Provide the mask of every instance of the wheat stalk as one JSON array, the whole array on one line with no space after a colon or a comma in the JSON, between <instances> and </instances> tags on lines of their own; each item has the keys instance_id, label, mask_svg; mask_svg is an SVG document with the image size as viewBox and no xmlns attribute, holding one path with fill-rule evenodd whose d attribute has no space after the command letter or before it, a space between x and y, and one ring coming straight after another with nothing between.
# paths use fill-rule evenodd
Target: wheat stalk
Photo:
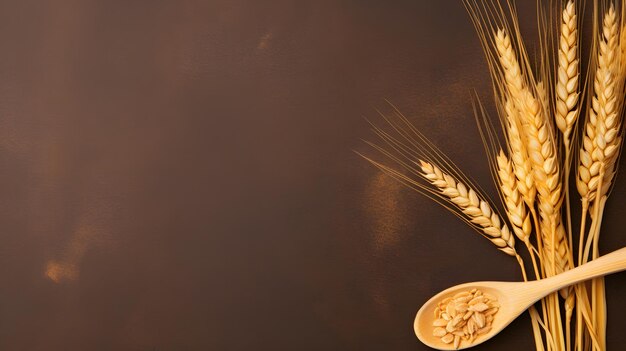
<instances>
[{"instance_id":1,"label":"wheat stalk","mask_svg":"<svg viewBox=\"0 0 626 351\"><path fill-rule=\"evenodd\" d=\"M517 256L515 248L515 240L506 224L501 222L500 217L482 197L478 195L476 191L455 180L451 175L445 173L438 167L426 161L420 160L419 163L423 176L434 186L440 190L442 194L450 199L469 219L469 221L479 226L487 238L502 251L511 256Z\"/></svg>"},{"instance_id":2,"label":"wheat stalk","mask_svg":"<svg viewBox=\"0 0 626 351\"><path fill-rule=\"evenodd\" d=\"M563 140L565 148L569 150L570 136L578 115L578 111L577 107L579 95L578 89L579 73L578 46L578 38L576 9L573 1L569 1L563 11L562 15L561 30L559 42L557 76L557 81L555 86L556 100L555 120L557 126L564 136Z\"/></svg>"},{"instance_id":3,"label":"wheat stalk","mask_svg":"<svg viewBox=\"0 0 626 351\"><path fill-rule=\"evenodd\" d=\"M626 46L624 42L625 39L626 41L626 21L623 21L620 36L620 72L622 75L626 74Z\"/></svg>"}]
</instances>

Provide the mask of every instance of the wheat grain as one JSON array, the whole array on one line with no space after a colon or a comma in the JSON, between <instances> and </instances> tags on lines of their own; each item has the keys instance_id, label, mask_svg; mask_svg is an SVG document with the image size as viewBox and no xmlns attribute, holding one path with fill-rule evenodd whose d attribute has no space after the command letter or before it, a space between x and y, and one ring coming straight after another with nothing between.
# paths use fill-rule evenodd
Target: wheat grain
<instances>
[{"instance_id":1,"label":"wheat grain","mask_svg":"<svg viewBox=\"0 0 626 351\"><path fill-rule=\"evenodd\" d=\"M431 163L421 160L419 162L423 176L454 204L469 218L469 221L479 226L486 237L501 250L511 256L517 256L514 238L511 234L506 224L502 223L499 216L483 198L477 194L477 192L458 181L448 174L444 173L440 168Z\"/></svg>"},{"instance_id":2,"label":"wheat grain","mask_svg":"<svg viewBox=\"0 0 626 351\"><path fill-rule=\"evenodd\" d=\"M459 293L452 297L446 298L439 302L435 311L435 318L433 322L433 336L438 337L445 344L449 344L454 342L454 348L458 349L462 341L472 343L479 335L483 334L490 329L494 319L494 316L499 309L500 305L495 297L488 294L483 294L482 290L473 289ZM470 304L466 303L467 299L471 299Z\"/></svg>"}]
</instances>

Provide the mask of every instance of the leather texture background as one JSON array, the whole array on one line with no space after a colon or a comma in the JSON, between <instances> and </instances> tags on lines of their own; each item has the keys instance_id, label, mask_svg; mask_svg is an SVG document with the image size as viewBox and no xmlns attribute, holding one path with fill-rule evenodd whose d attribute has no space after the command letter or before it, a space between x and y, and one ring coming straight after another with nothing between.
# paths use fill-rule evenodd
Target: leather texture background
<instances>
[{"instance_id":1,"label":"leather texture background","mask_svg":"<svg viewBox=\"0 0 626 351\"><path fill-rule=\"evenodd\" d=\"M520 280L517 264L442 208L384 176L353 152L372 152L360 140L374 138L364 117L377 120L376 109L389 110L383 99L389 99L492 195L494 190L472 113L471 94L473 88L492 107L490 81L478 41L461 1L381 0L258 1L248 0L177 1L23 0L0 2L0 268L0 350L123 350L146 351L218 350L425 350L411 331L414 314L429 295L466 280ZM626 179L620 175L606 212L600 251L606 252L626 245L624 230ZM625 274L607 278L610 349L621 349L626 342L623 329ZM529 350L533 344L529 319L525 315L480 350ZM519 4L525 32L534 36L534 2Z\"/></svg>"}]
</instances>

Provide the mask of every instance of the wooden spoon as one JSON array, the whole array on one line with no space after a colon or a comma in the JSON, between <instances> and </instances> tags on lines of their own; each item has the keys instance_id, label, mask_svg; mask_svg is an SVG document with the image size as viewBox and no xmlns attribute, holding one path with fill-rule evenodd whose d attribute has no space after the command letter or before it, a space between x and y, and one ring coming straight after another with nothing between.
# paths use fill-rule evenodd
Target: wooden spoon
<instances>
[{"instance_id":1,"label":"wooden spoon","mask_svg":"<svg viewBox=\"0 0 626 351\"><path fill-rule=\"evenodd\" d=\"M473 347L488 340L500 332L522 313L543 297L564 287L593 278L621 271L626 269L626 248L622 248L585 264L555 276L541 280L525 282L475 282L458 285L445 290L434 296L421 307L416 316L414 323L414 332L423 343L432 348L442 350L454 350L454 344L444 344L439 337L433 336L433 325L435 308L439 302L460 292L469 291L474 288L495 296L501 306L495 315L491 330L485 334L480 336L472 343L463 341L458 349Z\"/></svg>"}]
</instances>

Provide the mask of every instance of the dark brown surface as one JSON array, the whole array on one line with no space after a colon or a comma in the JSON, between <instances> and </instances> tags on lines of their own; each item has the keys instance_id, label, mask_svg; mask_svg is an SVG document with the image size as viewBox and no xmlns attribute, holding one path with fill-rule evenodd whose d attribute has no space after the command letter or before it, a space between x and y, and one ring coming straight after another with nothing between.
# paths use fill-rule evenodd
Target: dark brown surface
<instances>
[{"instance_id":1,"label":"dark brown surface","mask_svg":"<svg viewBox=\"0 0 626 351\"><path fill-rule=\"evenodd\" d=\"M352 152L365 149L358 138L372 138L363 116L375 116L374 108L385 108L383 98L390 99L483 185L490 186L488 172L471 113L470 89L489 99L489 80L476 37L461 3L457 1L173 1L58 1L23 0L0 2L0 194L0 350L416 350L425 349L412 334L412 320L419 306L433 293L454 284L472 280L518 280L517 264L436 205L389 180ZM626 310L624 273L607 278L610 347L619 350L626 341L620 316ZM620 177L606 216L602 252L626 245L621 198L626 195L626 180ZM532 345L530 324L526 315L480 349L528 350ZM532 6L521 8L521 16L533 16Z\"/></svg>"}]
</instances>

